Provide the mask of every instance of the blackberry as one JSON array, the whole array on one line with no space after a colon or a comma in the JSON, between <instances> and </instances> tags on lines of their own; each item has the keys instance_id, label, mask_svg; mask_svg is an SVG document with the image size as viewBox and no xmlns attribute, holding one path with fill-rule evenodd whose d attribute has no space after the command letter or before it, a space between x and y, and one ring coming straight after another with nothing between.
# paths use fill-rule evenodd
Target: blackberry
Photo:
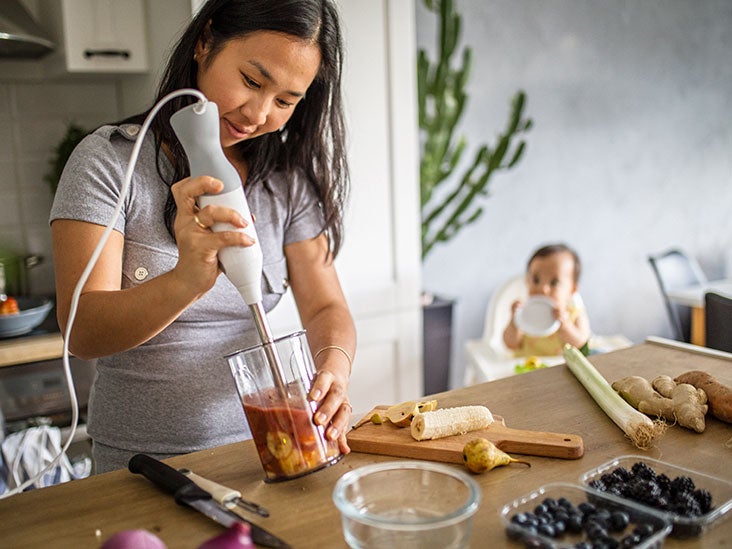
<instances>
[{"instance_id":1,"label":"blackberry","mask_svg":"<svg viewBox=\"0 0 732 549\"><path fill-rule=\"evenodd\" d=\"M631 470L634 476L643 478L644 479L652 479L656 476L654 471L649 465L644 462L635 462L632 467Z\"/></svg>"},{"instance_id":2,"label":"blackberry","mask_svg":"<svg viewBox=\"0 0 732 549\"><path fill-rule=\"evenodd\" d=\"M657 501L657 508L664 511L669 509L669 504L668 497L664 494Z\"/></svg>"},{"instance_id":3,"label":"blackberry","mask_svg":"<svg viewBox=\"0 0 732 549\"><path fill-rule=\"evenodd\" d=\"M647 484L641 477L635 477L623 487L622 496L638 502L644 501L647 488Z\"/></svg>"},{"instance_id":4,"label":"blackberry","mask_svg":"<svg viewBox=\"0 0 732 549\"><path fill-rule=\"evenodd\" d=\"M633 474L627 469L623 467L618 467L613 470L612 475L622 482L626 482L632 478Z\"/></svg>"},{"instance_id":5,"label":"blackberry","mask_svg":"<svg viewBox=\"0 0 732 549\"><path fill-rule=\"evenodd\" d=\"M712 498L711 494L705 489L698 489L693 492L694 496L698 503L699 503L702 514L705 514L711 510L711 506Z\"/></svg>"},{"instance_id":6,"label":"blackberry","mask_svg":"<svg viewBox=\"0 0 732 549\"><path fill-rule=\"evenodd\" d=\"M662 474L656 476L656 482L661 488L664 492L670 491L671 480L666 474L662 473Z\"/></svg>"},{"instance_id":7,"label":"blackberry","mask_svg":"<svg viewBox=\"0 0 732 549\"><path fill-rule=\"evenodd\" d=\"M589 482L588 485L592 488L603 492L608 491L608 486L602 478L600 479L595 479Z\"/></svg>"},{"instance_id":8,"label":"blackberry","mask_svg":"<svg viewBox=\"0 0 732 549\"><path fill-rule=\"evenodd\" d=\"M640 501L653 507L658 507L658 503L662 496L662 492L660 488L655 481L649 481L645 483L645 490L642 494Z\"/></svg>"},{"instance_id":9,"label":"blackberry","mask_svg":"<svg viewBox=\"0 0 732 549\"><path fill-rule=\"evenodd\" d=\"M620 481L620 479L614 475L610 473L604 473L600 478L601 481L608 487L613 485Z\"/></svg>"},{"instance_id":10,"label":"blackberry","mask_svg":"<svg viewBox=\"0 0 732 549\"><path fill-rule=\"evenodd\" d=\"M671 511L683 516L698 516L702 514L701 507L693 492L679 492L671 504Z\"/></svg>"},{"instance_id":11,"label":"blackberry","mask_svg":"<svg viewBox=\"0 0 732 549\"><path fill-rule=\"evenodd\" d=\"M673 479L670 484L670 492L675 495L675 494L685 492L692 492L696 489L694 482L690 477L684 476L680 476Z\"/></svg>"}]
</instances>

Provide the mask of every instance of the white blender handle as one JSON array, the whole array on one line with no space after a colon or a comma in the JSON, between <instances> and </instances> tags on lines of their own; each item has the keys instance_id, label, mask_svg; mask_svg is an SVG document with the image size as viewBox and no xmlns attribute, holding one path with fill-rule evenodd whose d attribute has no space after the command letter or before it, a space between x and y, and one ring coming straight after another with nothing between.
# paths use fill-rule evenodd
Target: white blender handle
<instances>
[{"instance_id":1,"label":"white blender handle","mask_svg":"<svg viewBox=\"0 0 732 549\"><path fill-rule=\"evenodd\" d=\"M255 240L255 245L247 247L228 247L219 251L219 261L225 274L237 288L247 305L254 305L262 301L261 284L263 257L239 174L224 154L220 142L220 125L217 105L211 101L205 102L200 101L181 109L171 116L170 122L188 157L191 177L207 175L223 181L224 187L219 194L206 194L199 197L198 204L202 208L210 204L228 207L237 211L248 223L246 228L238 228L226 223L215 223L212 227L212 231L243 231Z\"/></svg>"}]
</instances>

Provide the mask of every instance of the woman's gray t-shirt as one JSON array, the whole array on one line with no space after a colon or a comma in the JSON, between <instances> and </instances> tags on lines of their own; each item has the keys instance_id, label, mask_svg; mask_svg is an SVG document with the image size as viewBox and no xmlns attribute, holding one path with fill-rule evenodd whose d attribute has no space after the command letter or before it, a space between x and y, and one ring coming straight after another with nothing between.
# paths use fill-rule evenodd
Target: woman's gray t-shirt
<instances>
[{"instance_id":1,"label":"woman's gray t-shirt","mask_svg":"<svg viewBox=\"0 0 732 549\"><path fill-rule=\"evenodd\" d=\"M97 374L90 397L88 431L95 441L115 448L150 453L183 453L243 440L251 437L225 355L260 342L248 308L238 292L225 276L221 275L212 289L188 308L167 328L147 342L130 350L97 359ZM71 156L63 173L49 219L70 219L105 225L111 220L120 193L139 125L102 126L84 139ZM315 190L301 176L277 173L268 179L267 186L259 184L246 188L247 200L256 219L256 230L264 255L262 287L264 308L269 311L276 305L287 288L287 269L283 245L316 237L323 232L323 216ZM121 214L114 228L124 235L124 245L121 288L131 288L171 270L177 263L177 248L164 223L163 213L169 190L157 172L154 139L149 134L143 143ZM173 168L166 162L164 177L169 178Z\"/></svg>"}]
</instances>

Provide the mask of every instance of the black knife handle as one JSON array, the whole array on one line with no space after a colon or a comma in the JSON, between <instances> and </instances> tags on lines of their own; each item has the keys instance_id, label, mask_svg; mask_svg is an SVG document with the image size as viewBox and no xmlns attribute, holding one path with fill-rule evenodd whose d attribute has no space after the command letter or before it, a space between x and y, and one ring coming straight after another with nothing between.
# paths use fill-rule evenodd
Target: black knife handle
<instances>
[{"instance_id":1,"label":"black knife handle","mask_svg":"<svg viewBox=\"0 0 732 549\"><path fill-rule=\"evenodd\" d=\"M198 499L211 499L211 495L197 486L194 482L174 468L156 459L144 454L136 454L130 460L128 466L130 472L142 475L161 488L174 495L176 502L182 505L187 501Z\"/></svg>"}]
</instances>

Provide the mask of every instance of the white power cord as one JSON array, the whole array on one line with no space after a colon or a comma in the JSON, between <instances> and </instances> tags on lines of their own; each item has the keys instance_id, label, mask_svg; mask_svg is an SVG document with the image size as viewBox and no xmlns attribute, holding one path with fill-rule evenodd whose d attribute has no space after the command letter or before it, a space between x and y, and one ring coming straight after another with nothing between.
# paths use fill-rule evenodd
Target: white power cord
<instances>
[{"instance_id":1,"label":"white power cord","mask_svg":"<svg viewBox=\"0 0 732 549\"><path fill-rule=\"evenodd\" d=\"M77 428L79 411L75 388L70 369L68 345L72 328L75 318L81 293L120 215L144 138L153 119L161 107L171 99L184 95L193 95L199 98L201 104L205 104L207 100L204 94L198 90L192 89L181 89L170 93L162 98L151 110L144 122L136 139L120 192L119 198L112 216L102 236L79 279L72 296L70 311L64 336L63 355L63 364L66 381L69 392L72 411L71 427L66 442L58 455L47 465L35 475L18 486L0 495L0 499L14 495L37 483L46 473L56 466L65 454L73 440Z\"/></svg>"}]
</instances>

